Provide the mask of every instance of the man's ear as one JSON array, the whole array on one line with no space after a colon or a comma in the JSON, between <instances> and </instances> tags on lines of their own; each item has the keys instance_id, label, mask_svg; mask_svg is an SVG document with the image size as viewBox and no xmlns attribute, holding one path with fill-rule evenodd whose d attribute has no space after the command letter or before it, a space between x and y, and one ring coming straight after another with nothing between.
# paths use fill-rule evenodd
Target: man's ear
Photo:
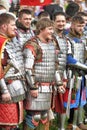
<instances>
[{"instance_id":1,"label":"man's ear","mask_svg":"<svg viewBox=\"0 0 87 130\"><path fill-rule=\"evenodd\" d=\"M71 28L73 29L74 28L74 24L71 23Z\"/></svg>"},{"instance_id":2,"label":"man's ear","mask_svg":"<svg viewBox=\"0 0 87 130\"><path fill-rule=\"evenodd\" d=\"M17 22L20 22L22 20L19 18L18 17Z\"/></svg>"},{"instance_id":3,"label":"man's ear","mask_svg":"<svg viewBox=\"0 0 87 130\"><path fill-rule=\"evenodd\" d=\"M7 28L7 24L4 24L0 27L4 30L8 29Z\"/></svg>"}]
</instances>

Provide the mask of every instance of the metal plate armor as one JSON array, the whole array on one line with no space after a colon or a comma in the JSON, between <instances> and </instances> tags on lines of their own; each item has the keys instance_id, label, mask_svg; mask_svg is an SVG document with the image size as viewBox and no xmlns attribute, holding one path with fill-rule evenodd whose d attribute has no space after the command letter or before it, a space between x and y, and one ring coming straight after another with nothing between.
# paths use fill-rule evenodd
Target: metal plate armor
<instances>
[{"instance_id":1,"label":"metal plate armor","mask_svg":"<svg viewBox=\"0 0 87 130\"><path fill-rule=\"evenodd\" d=\"M5 75L5 76L4 78L7 84L7 86L12 98L12 102L17 102L24 99L25 95L24 85L24 81L22 81L24 77L24 69L23 56L21 50L21 48L16 38L14 38L13 41L8 42L5 47L6 50L9 56L8 63L8 64L11 63L11 66ZM10 80L13 82L9 83L9 81Z\"/></svg>"}]
</instances>

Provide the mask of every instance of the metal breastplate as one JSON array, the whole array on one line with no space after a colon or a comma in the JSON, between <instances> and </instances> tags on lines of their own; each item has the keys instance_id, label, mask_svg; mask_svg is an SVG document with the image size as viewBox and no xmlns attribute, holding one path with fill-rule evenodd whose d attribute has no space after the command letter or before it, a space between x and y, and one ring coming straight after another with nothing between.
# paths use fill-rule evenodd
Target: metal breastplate
<instances>
[{"instance_id":1,"label":"metal breastplate","mask_svg":"<svg viewBox=\"0 0 87 130\"><path fill-rule=\"evenodd\" d=\"M42 62L36 63L35 66L35 80L38 82L53 82L54 81L55 69L55 56L56 58L55 53L55 45L54 47L53 43L45 44L47 43L40 43L39 41L39 44L41 47L43 55L42 56Z\"/></svg>"},{"instance_id":2,"label":"metal breastplate","mask_svg":"<svg viewBox=\"0 0 87 130\"><path fill-rule=\"evenodd\" d=\"M18 30L18 33L21 46L23 46L25 43L27 41L33 37L34 35L33 31L31 30L30 30L27 32L23 32L20 30Z\"/></svg>"},{"instance_id":3,"label":"metal breastplate","mask_svg":"<svg viewBox=\"0 0 87 130\"><path fill-rule=\"evenodd\" d=\"M7 85L9 91L11 95L12 101L13 102L17 102L24 99L25 98L25 94L24 85L23 81L21 81L21 77L23 76L24 72L24 67L23 58L22 54L21 49L17 40L14 38L13 41L7 43L5 47L6 50L9 56L10 60L11 60L14 67L11 67L6 74L4 78L5 78L6 81L12 80L12 83L8 84ZM16 69L17 66L18 68L20 71L19 73L17 70ZM20 77L19 79L17 78ZM16 74L16 70L17 72Z\"/></svg>"},{"instance_id":4,"label":"metal breastplate","mask_svg":"<svg viewBox=\"0 0 87 130\"><path fill-rule=\"evenodd\" d=\"M84 63L84 58L85 44L82 42L80 42L76 43L75 41L71 41L72 43L72 48L73 56L76 60L77 58L77 61L81 62L79 63Z\"/></svg>"},{"instance_id":5,"label":"metal breastplate","mask_svg":"<svg viewBox=\"0 0 87 130\"><path fill-rule=\"evenodd\" d=\"M59 71L62 75L63 73L66 68L66 64L67 50L67 44L65 39L63 38L59 38L61 37L56 36L56 38L58 42L60 49L59 54L58 52L58 57L59 67L58 65Z\"/></svg>"}]
</instances>

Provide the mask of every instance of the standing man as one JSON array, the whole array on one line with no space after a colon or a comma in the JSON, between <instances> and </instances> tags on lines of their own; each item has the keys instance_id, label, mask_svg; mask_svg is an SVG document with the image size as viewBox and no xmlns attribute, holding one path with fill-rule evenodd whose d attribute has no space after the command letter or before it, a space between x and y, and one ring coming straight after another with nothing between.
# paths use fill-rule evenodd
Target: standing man
<instances>
[{"instance_id":1,"label":"standing man","mask_svg":"<svg viewBox=\"0 0 87 130\"><path fill-rule=\"evenodd\" d=\"M58 59L57 57L59 48L57 44L52 40L53 30L53 23L50 19L46 18L42 19L37 22L36 31L37 29L37 36L34 38L30 40L25 44L24 49L25 68L27 81L28 83L28 88L29 92L27 94L26 100L24 105L26 110L26 113L24 130L27 130L27 128L30 130L34 130L35 128L38 130L44 130L45 124L45 123L49 121L48 116L48 111L51 107L52 91L54 89L57 87L63 91L64 91L61 80L59 72L57 71L58 67Z\"/></svg>"},{"instance_id":2,"label":"standing man","mask_svg":"<svg viewBox=\"0 0 87 130\"><path fill-rule=\"evenodd\" d=\"M85 52L87 47L86 46L86 39L83 33L84 28L85 24L83 18L81 16L77 16L77 15L72 18L72 19L70 31L68 35L69 39L68 42L72 43L71 44L72 50L72 54L67 58L68 68L68 74L69 78L68 85L66 91L64 95L64 106L67 107L67 105L70 106L70 109L74 109L74 115L72 128L76 130L78 125L78 129L87 130L87 125L86 127L83 123L83 116L82 118L83 111L83 107L86 103L86 97L85 88L86 84L85 83L85 79L86 79L84 71L86 71L87 73L87 66L85 66L85 60L87 60L87 58L85 56ZM71 57L72 55L76 60L73 61ZM68 100L68 104L67 102ZM78 63L79 62L81 63Z\"/></svg>"},{"instance_id":3,"label":"standing man","mask_svg":"<svg viewBox=\"0 0 87 130\"><path fill-rule=\"evenodd\" d=\"M16 39L14 43L14 41L16 34L16 29L15 20L16 20L14 16L8 13L2 13L0 16L0 129L3 128L5 128L5 130L11 130L13 127L13 129L19 124L23 121L23 105L22 100L23 100L25 96L24 85L23 86L24 82L24 71L23 58L22 53L17 40Z\"/></svg>"},{"instance_id":4,"label":"standing man","mask_svg":"<svg viewBox=\"0 0 87 130\"><path fill-rule=\"evenodd\" d=\"M64 28L66 24L66 17L64 12L56 12L54 15L53 20L54 18L55 28L54 37L55 37L59 45L60 50L58 54L59 68L58 66L59 70L59 71L61 75L62 81L64 84L65 89L67 84L68 79L67 81L66 66L67 60L68 50L67 43L67 39L64 34ZM55 112L60 113L60 121L59 119L60 123L59 123L60 125L60 130L63 130L64 128L66 114L64 110L63 101L63 94L60 94L57 90L55 105Z\"/></svg>"},{"instance_id":5,"label":"standing man","mask_svg":"<svg viewBox=\"0 0 87 130\"><path fill-rule=\"evenodd\" d=\"M31 11L27 9L24 9L20 10L20 11L18 15L17 26L17 31L19 40L22 47L23 47L24 43L28 40L34 36L34 33L31 28L31 24L32 18Z\"/></svg>"}]
</instances>

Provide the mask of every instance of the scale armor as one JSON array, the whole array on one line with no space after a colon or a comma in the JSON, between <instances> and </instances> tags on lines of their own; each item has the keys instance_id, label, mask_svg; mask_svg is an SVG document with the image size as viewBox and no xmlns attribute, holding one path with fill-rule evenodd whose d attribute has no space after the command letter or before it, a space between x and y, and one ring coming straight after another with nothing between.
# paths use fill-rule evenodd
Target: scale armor
<instances>
[{"instance_id":1,"label":"scale armor","mask_svg":"<svg viewBox=\"0 0 87 130\"><path fill-rule=\"evenodd\" d=\"M50 44L42 43L38 40L38 43L42 50L42 58L41 62L35 62L34 66L33 70L34 68L34 73L35 83L39 83L38 87L39 94L37 98L32 97L30 93L29 95L29 91L27 94L27 98L25 102L25 109L30 110L46 110L50 109L51 105L52 88L52 84L55 80L55 76L56 66L55 68L56 57L55 53L56 49L55 44L54 46L53 42L48 43ZM28 67L32 69L30 64L29 61L25 63L29 63L29 67L27 64ZM32 57L30 53L30 58L31 56L32 60L34 60L33 55ZM41 83L43 83L47 85L41 85L43 84ZM27 60L30 60L27 58L26 56ZM46 83L50 84L48 85ZM29 58L29 55L28 56Z\"/></svg>"},{"instance_id":2,"label":"scale armor","mask_svg":"<svg viewBox=\"0 0 87 130\"><path fill-rule=\"evenodd\" d=\"M61 74L62 77L65 70L66 70L66 66L67 54L68 48L67 50L67 45L65 37L61 38L57 35L55 35L57 41L60 49L58 54L58 58L59 66L58 66L60 74Z\"/></svg>"},{"instance_id":3,"label":"scale armor","mask_svg":"<svg viewBox=\"0 0 87 130\"><path fill-rule=\"evenodd\" d=\"M84 64L85 61L84 60L85 46L85 42L83 40L79 40L79 42L75 42L74 40L71 40L72 46L72 50L73 56L76 60L77 58L77 61Z\"/></svg>"},{"instance_id":4,"label":"scale armor","mask_svg":"<svg viewBox=\"0 0 87 130\"><path fill-rule=\"evenodd\" d=\"M31 29L26 32L24 32L20 29L17 30L20 43L22 47L23 47L26 42L27 41L33 37L34 37L34 33Z\"/></svg>"},{"instance_id":5,"label":"scale armor","mask_svg":"<svg viewBox=\"0 0 87 130\"><path fill-rule=\"evenodd\" d=\"M21 46L20 48L19 43L17 39L15 38L14 37L13 41L7 42L6 46L5 47L6 50L9 56L8 64L11 64L11 66L5 75L4 78L7 83L7 87L10 93L12 98L12 102L17 102L24 99L25 98L24 81L21 80L24 78L24 69L23 56L21 50ZM13 81L9 84L8 81L11 80Z\"/></svg>"},{"instance_id":6,"label":"scale armor","mask_svg":"<svg viewBox=\"0 0 87 130\"><path fill-rule=\"evenodd\" d=\"M51 43L47 44L41 43L41 45L39 41L39 44L42 50L42 52L44 52L42 56L42 62L39 62L35 64L35 78L36 82L46 82L50 83L54 81L55 69L55 46Z\"/></svg>"}]
</instances>

